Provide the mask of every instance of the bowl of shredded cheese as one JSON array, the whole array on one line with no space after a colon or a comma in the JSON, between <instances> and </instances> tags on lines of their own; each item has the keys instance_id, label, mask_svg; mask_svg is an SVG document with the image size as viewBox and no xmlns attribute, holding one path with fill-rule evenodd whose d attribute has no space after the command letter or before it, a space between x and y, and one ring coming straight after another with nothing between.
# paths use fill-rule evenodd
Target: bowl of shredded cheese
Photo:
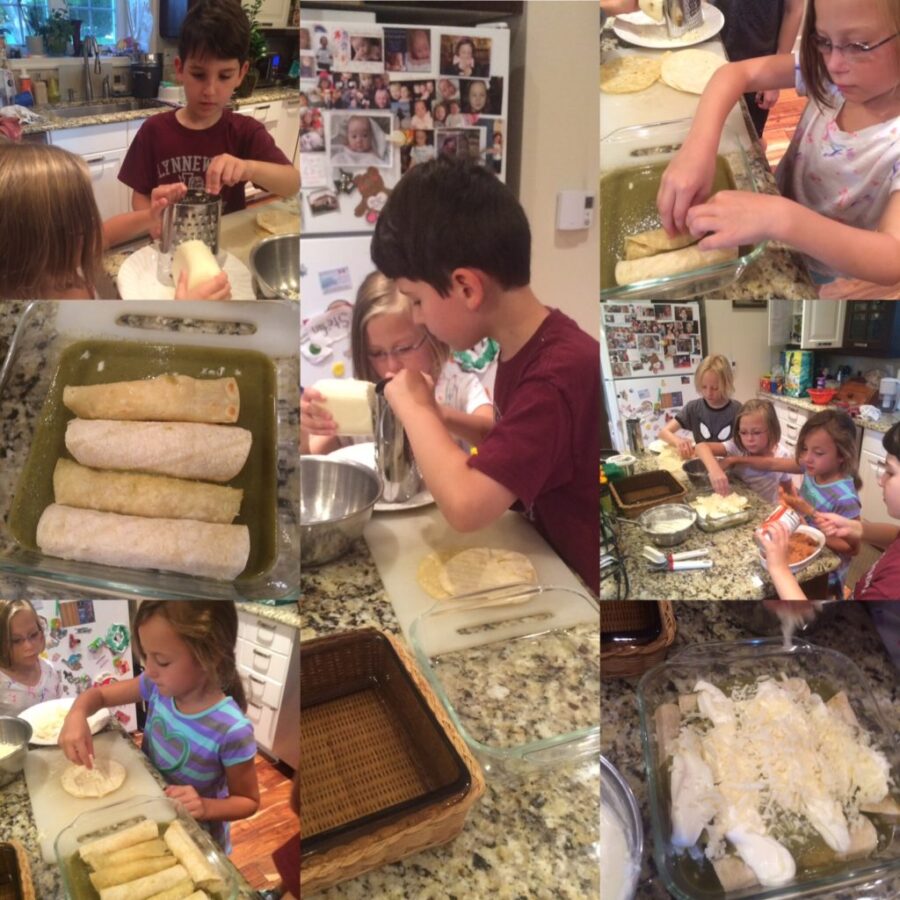
<instances>
[{"instance_id":1,"label":"bowl of shredded cheese","mask_svg":"<svg viewBox=\"0 0 900 900\"><path fill-rule=\"evenodd\" d=\"M22 719L10 716L0 716L0 787L4 786L14 780L23 769L28 747L32 732L31 726Z\"/></svg>"},{"instance_id":2,"label":"bowl of shredded cheese","mask_svg":"<svg viewBox=\"0 0 900 900\"><path fill-rule=\"evenodd\" d=\"M697 512L686 504L669 503L656 506L646 510L638 516L637 523L642 529L649 540L659 547L671 547L680 544L686 540L697 518Z\"/></svg>"}]
</instances>

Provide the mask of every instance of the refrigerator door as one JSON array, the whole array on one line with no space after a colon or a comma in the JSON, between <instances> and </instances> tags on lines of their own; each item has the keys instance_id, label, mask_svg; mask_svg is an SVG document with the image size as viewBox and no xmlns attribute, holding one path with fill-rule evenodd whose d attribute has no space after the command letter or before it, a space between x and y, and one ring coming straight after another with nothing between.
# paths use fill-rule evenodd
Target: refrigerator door
<instances>
[{"instance_id":1,"label":"refrigerator door","mask_svg":"<svg viewBox=\"0 0 900 900\"><path fill-rule=\"evenodd\" d=\"M621 448L626 448L625 433L625 420L637 417L640 421L641 433L645 448L658 437L661 429L690 401L699 397L694 385L693 373L683 375L626 379L618 379L613 384L618 416L617 428Z\"/></svg>"}]
</instances>

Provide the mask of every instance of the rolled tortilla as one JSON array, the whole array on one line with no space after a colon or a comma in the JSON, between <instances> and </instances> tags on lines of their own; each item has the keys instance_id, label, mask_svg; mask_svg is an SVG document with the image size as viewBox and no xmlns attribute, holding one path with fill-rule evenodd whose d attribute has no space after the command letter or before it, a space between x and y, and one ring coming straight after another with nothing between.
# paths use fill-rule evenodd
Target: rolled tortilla
<instances>
[{"instance_id":1,"label":"rolled tortilla","mask_svg":"<svg viewBox=\"0 0 900 900\"><path fill-rule=\"evenodd\" d=\"M66 447L79 463L93 468L148 472L186 478L219 482L229 481L239 473L248 457L252 441L252 432L239 427L207 424L72 419L68 424L65 437Z\"/></svg>"},{"instance_id":2,"label":"rolled tortilla","mask_svg":"<svg viewBox=\"0 0 900 900\"><path fill-rule=\"evenodd\" d=\"M146 900L184 900L195 895L193 882L188 878L182 881L170 888L152 896Z\"/></svg>"},{"instance_id":3,"label":"rolled tortilla","mask_svg":"<svg viewBox=\"0 0 900 900\"><path fill-rule=\"evenodd\" d=\"M640 259L617 261L615 268L615 278L618 285L630 284L657 278L690 272L728 260L737 258L737 248L729 248L707 251L701 250L696 246L690 246L685 248Z\"/></svg>"},{"instance_id":4,"label":"rolled tortilla","mask_svg":"<svg viewBox=\"0 0 900 900\"><path fill-rule=\"evenodd\" d=\"M725 893L746 889L757 885L758 881L754 872L743 860L736 856L726 856L712 863L715 872Z\"/></svg>"},{"instance_id":5,"label":"rolled tortilla","mask_svg":"<svg viewBox=\"0 0 900 900\"><path fill-rule=\"evenodd\" d=\"M625 260L633 260L679 249L696 243L699 239L689 233L683 234L678 234L674 237L670 237L663 228L658 228L625 237Z\"/></svg>"},{"instance_id":6,"label":"rolled tortilla","mask_svg":"<svg viewBox=\"0 0 900 900\"><path fill-rule=\"evenodd\" d=\"M146 900L150 897L177 884L187 878L187 873L183 866L176 865L162 871L122 884L104 888L99 891L100 900Z\"/></svg>"},{"instance_id":7,"label":"rolled tortilla","mask_svg":"<svg viewBox=\"0 0 900 900\"><path fill-rule=\"evenodd\" d=\"M867 857L874 853L878 843L878 834L876 828L866 816L861 815L849 826L850 846L846 852L837 854L838 859L854 859Z\"/></svg>"},{"instance_id":8,"label":"rolled tortilla","mask_svg":"<svg viewBox=\"0 0 900 900\"><path fill-rule=\"evenodd\" d=\"M86 862L91 855L96 857L144 842L152 840L159 837L159 828L157 823L149 819L144 819L134 825L112 834L83 844L79 848L79 854Z\"/></svg>"},{"instance_id":9,"label":"rolled tortilla","mask_svg":"<svg viewBox=\"0 0 900 900\"><path fill-rule=\"evenodd\" d=\"M93 419L172 421L234 424L238 419L240 404L239 388L235 378L197 379L188 376L166 374L150 379L84 386L65 386L63 393L63 404L80 418Z\"/></svg>"},{"instance_id":10,"label":"rolled tortilla","mask_svg":"<svg viewBox=\"0 0 900 900\"><path fill-rule=\"evenodd\" d=\"M177 861L174 856L169 855L163 857L143 859L104 868L90 874L90 879L96 890L119 884L123 884L166 869L176 865Z\"/></svg>"},{"instance_id":11,"label":"rolled tortilla","mask_svg":"<svg viewBox=\"0 0 900 900\"><path fill-rule=\"evenodd\" d=\"M235 488L161 476L95 470L62 458L57 461L53 476L54 496L57 503L62 505L146 517L185 519L224 524L230 524L239 514L243 491Z\"/></svg>"},{"instance_id":12,"label":"rolled tortilla","mask_svg":"<svg viewBox=\"0 0 900 900\"><path fill-rule=\"evenodd\" d=\"M249 558L250 540L247 526L206 523L183 519L147 518L128 516L51 504L43 512L37 526L37 544L44 553L61 558L131 568L151 568L222 580L233 580L243 571Z\"/></svg>"},{"instance_id":13,"label":"rolled tortilla","mask_svg":"<svg viewBox=\"0 0 900 900\"><path fill-rule=\"evenodd\" d=\"M162 837L170 849L187 871L190 877L197 885L213 892L225 888L219 874L187 832L181 823L176 820L168 828Z\"/></svg>"},{"instance_id":14,"label":"rolled tortilla","mask_svg":"<svg viewBox=\"0 0 900 900\"><path fill-rule=\"evenodd\" d=\"M116 851L89 856L84 860L95 870L123 864L143 859L161 857L167 854L168 850L164 842L159 839L152 839Z\"/></svg>"},{"instance_id":15,"label":"rolled tortilla","mask_svg":"<svg viewBox=\"0 0 900 900\"><path fill-rule=\"evenodd\" d=\"M679 735L680 731L681 713L678 706L672 703L659 705L654 714L657 737L658 759L659 764L663 765L668 757L672 754L672 745Z\"/></svg>"}]
</instances>

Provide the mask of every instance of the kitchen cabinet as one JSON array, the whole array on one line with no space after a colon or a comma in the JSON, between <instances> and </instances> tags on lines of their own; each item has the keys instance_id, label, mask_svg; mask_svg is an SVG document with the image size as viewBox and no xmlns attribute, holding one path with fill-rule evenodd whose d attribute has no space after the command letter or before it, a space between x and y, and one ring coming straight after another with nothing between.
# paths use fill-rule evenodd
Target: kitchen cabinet
<instances>
[{"instance_id":1,"label":"kitchen cabinet","mask_svg":"<svg viewBox=\"0 0 900 900\"><path fill-rule=\"evenodd\" d=\"M769 346L799 345L800 349L811 349L840 348L843 343L846 301L816 300L789 301L784 300L769 300Z\"/></svg>"},{"instance_id":2,"label":"kitchen cabinet","mask_svg":"<svg viewBox=\"0 0 900 900\"><path fill-rule=\"evenodd\" d=\"M845 322L843 347L860 356L876 356L890 358L900 356L900 315L897 315L897 302L884 301L855 301L848 304Z\"/></svg>"},{"instance_id":3,"label":"kitchen cabinet","mask_svg":"<svg viewBox=\"0 0 900 900\"><path fill-rule=\"evenodd\" d=\"M876 464L885 462L886 454L882 443L883 433L871 429L864 429L858 468L863 485L859 492L861 504L861 517L872 522L888 522L892 521L884 502L876 471Z\"/></svg>"},{"instance_id":4,"label":"kitchen cabinet","mask_svg":"<svg viewBox=\"0 0 900 900\"><path fill-rule=\"evenodd\" d=\"M260 748L295 768L299 766L299 651L297 630L287 625L239 610L238 638L236 652L238 673L248 702L247 715L253 725L255 738Z\"/></svg>"},{"instance_id":5,"label":"kitchen cabinet","mask_svg":"<svg viewBox=\"0 0 900 900\"><path fill-rule=\"evenodd\" d=\"M88 167L95 199L101 216L104 220L130 209L130 189L117 178L128 146L128 123L112 123L49 132L51 143L82 157Z\"/></svg>"},{"instance_id":6,"label":"kitchen cabinet","mask_svg":"<svg viewBox=\"0 0 900 900\"><path fill-rule=\"evenodd\" d=\"M287 27L290 3L290 0L263 0L259 10L256 15L256 19L260 28L283 28Z\"/></svg>"}]
</instances>

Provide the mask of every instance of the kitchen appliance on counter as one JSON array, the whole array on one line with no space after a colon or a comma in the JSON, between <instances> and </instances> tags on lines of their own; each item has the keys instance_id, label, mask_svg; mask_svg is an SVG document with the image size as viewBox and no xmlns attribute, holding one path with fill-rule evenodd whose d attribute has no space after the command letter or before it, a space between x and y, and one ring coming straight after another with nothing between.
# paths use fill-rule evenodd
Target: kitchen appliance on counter
<instances>
[{"instance_id":1,"label":"kitchen appliance on counter","mask_svg":"<svg viewBox=\"0 0 900 900\"><path fill-rule=\"evenodd\" d=\"M146 99L157 97L160 83L162 79L163 65L163 54L158 52L153 54L142 54L140 62L133 62L130 67L132 80L132 92L135 97Z\"/></svg>"},{"instance_id":2,"label":"kitchen appliance on counter","mask_svg":"<svg viewBox=\"0 0 900 900\"><path fill-rule=\"evenodd\" d=\"M254 63L259 74L257 82L257 87L265 87L278 85L284 76L282 69L282 62L284 58L282 54L277 52L267 52Z\"/></svg>"},{"instance_id":3,"label":"kitchen appliance on counter","mask_svg":"<svg viewBox=\"0 0 900 900\"><path fill-rule=\"evenodd\" d=\"M896 378L885 377L880 380L879 391L879 405L882 411L891 412L900 402L900 379Z\"/></svg>"}]
</instances>

